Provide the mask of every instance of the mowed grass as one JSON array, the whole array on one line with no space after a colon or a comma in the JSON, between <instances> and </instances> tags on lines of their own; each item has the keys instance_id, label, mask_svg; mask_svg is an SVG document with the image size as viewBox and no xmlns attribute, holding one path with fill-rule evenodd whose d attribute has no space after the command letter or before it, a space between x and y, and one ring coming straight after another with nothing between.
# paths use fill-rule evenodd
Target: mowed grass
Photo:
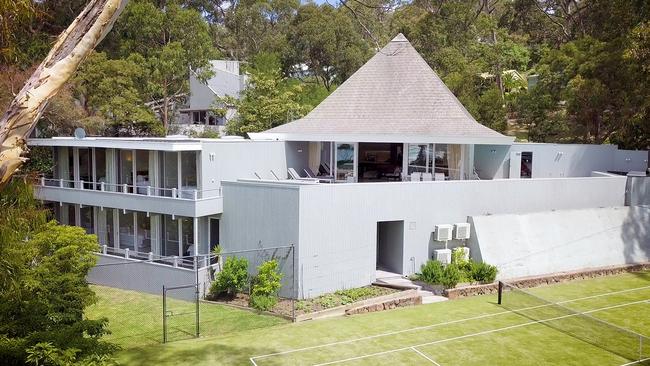
<instances>
[{"instance_id":1,"label":"mowed grass","mask_svg":"<svg viewBox=\"0 0 650 366\"><path fill-rule=\"evenodd\" d=\"M162 327L163 323L163 311L162 296L124 290L101 286L91 285L98 298L98 302L87 309L86 314L88 318L93 319L104 317L108 318L110 334L105 339L124 348L138 347L161 343L163 339ZM202 336L217 336L287 323L286 320L276 317L256 314L252 312L209 303L200 302L200 332ZM178 300L168 297L167 302L167 312L172 315L167 318L168 326L168 341L194 338L196 329L196 302ZM183 290L185 295L191 296L194 289Z\"/></svg>"},{"instance_id":2,"label":"mowed grass","mask_svg":"<svg viewBox=\"0 0 650 366\"><path fill-rule=\"evenodd\" d=\"M441 365L624 365L636 360L639 351L633 335L581 317L572 316L562 308L550 307L514 312L498 304L495 294L389 311L294 324L284 324L223 335L150 346L126 349L117 355L121 364L192 365L252 365L251 359L258 365L411 365L418 364ZM632 273L537 288L528 291L554 302L563 302L564 306L650 336L650 273ZM650 343L641 350L642 357L650 357ZM515 297L506 294L504 304L513 305ZM553 320L539 323L540 317ZM637 365L650 365L647 361Z\"/></svg>"}]
</instances>

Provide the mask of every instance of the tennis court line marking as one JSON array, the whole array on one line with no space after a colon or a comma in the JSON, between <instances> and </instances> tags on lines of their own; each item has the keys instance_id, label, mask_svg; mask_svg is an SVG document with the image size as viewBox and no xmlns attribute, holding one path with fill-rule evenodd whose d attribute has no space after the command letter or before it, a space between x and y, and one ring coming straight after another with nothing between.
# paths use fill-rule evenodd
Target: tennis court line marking
<instances>
[{"instance_id":1,"label":"tennis court line marking","mask_svg":"<svg viewBox=\"0 0 650 366\"><path fill-rule=\"evenodd\" d=\"M253 361L259 359L305 351L332 346L351 343L404 333L448 325L460 323L467 321L478 320L497 316L512 313L512 311L502 311L500 312L485 314L477 316L438 323L406 329L377 334L375 335L352 339L306 347L251 357L249 359L254 366L258 365ZM556 304L563 304L585 300L641 290L649 289L650 285L634 288L610 292L557 302ZM515 310L521 311L524 310L529 310L552 305L550 304L529 307Z\"/></svg>"},{"instance_id":2,"label":"tennis court line marking","mask_svg":"<svg viewBox=\"0 0 650 366\"><path fill-rule=\"evenodd\" d=\"M414 347L411 347L411 351L412 350L421 356L429 361L433 364L437 366L441 366L441 365L422 352L418 350Z\"/></svg>"},{"instance_id":3,"label":"tennis court line marking","mask_svg":"<svg viewBox=\"0 0 650 366\"><path fill-rule=\"evenodd\" d=\"M474 337L523 327L563 319L580 315L593 313L601 311L633 305L646 302L648 299L628 303L609 306L575 314L571 314L537 321L532 321L495 329L459 336L414 345L370 354L322 363L312 365L315 366L323 366L337 364L377 356L398 352L416 347L420 347L444 343L452 341Z\"/></svg>"},{"instance_id":4,"label":"tennis court line marking","mask_svg":"<svg viewBox=\"0 0 650 366\"><path fill-rule=\"evenodd\" d=\"M647 361L650 361L650 357L648 358L643 359L636 361L634 361L620 365L621 366L628 366L633 365Z\"/></svg>"}]
</instances>

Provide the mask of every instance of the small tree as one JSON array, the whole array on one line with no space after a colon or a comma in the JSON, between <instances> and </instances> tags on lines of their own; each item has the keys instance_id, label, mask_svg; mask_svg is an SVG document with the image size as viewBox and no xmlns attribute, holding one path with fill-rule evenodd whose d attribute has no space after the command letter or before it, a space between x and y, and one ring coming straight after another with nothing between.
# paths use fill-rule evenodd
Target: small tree
<instances>
[{"instance_id":1,"label":"small tree","mask_svg":"<svg viewBox=\"0 0 650 366\"><path fill-rule=\"evenodd\" d=\"M267 311L272 309L277 304L278 298L278 293L281 287L281 282L282 275L279 271L279 265L277 260L273 259L262 263L258 268L258 275L254 278L250 301L250 306L256 309Z\"/></svg>"},{"instance_id":2,"label":"small tree","mask_svg":"<svg viewBox=\"0 0 650 366\"><path fill-rule=\"evenodd\" d=\"M237 292L241 292L244 288L247 282L248 276L248 261L246 258L230 257L225 260L223 268L211 286L210 291L210 297L216 297L224 295L230 296L234 296Z\"/></svg>"}]
</instances>

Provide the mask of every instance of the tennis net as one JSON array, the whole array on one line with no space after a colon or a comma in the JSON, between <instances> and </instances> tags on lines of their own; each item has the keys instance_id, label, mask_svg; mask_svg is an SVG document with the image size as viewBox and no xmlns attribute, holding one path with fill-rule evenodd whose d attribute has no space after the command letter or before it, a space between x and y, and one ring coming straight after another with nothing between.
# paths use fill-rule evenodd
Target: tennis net
<instances>
[{"instance_id":1,"label":"tennis net","mask_svg":"<svg viewBox=\"0 0 650 366\"><path fill-rule=\"evenodd\" d=\"M544 299L529 292L506 283L499 282L499 303L505 308L524 317L588 343L632 361L644 360L650 358L650 338L638 333L595 317L591 315L594 311L579 312L561 304Z\"/></svg>"}]
</instances>

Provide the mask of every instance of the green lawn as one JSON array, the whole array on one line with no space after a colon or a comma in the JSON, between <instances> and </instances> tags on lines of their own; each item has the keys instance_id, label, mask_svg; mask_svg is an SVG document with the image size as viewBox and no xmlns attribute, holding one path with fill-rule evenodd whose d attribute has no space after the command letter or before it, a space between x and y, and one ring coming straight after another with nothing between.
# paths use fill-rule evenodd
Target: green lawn
<instances>
[{"instance_id":1,"label":"green lawn","mask_svg":"<svg viewBox=\"0 0 650 366\"><path fill-rule=\"evenodd\" d=\"M109 327L111 334L105 339L117 344L124 348L128 348L162 343L162 296L146 294L107 287L92 285L93 289L98 296L99 301L88 309L86 313L90 319L105 317L109 319ZM259 315L251 312L224 306L201 302L200 307L200 328L202 336L221 336L235 332L244 331L287 323L287 321L273 316ZM194 339L195 329L195 302L176 300L168 298L168 313L174 314L168 318L168 340L173 341L181 339ZM188 289L186 295L191 295L192 289Z\"/></svg>"},{"instance_id":2,"label":"green lawn","mask_svg":"<svg viewBox=\"0 0 650 366\"><path fill-rule=\"evenodd\" d=\"M117 354L121 364L192 365L252 365L250 358L258 365L318 365L322 364L369 365L408 365L419 364L442 365L624 365L638 358L638 339L624 331L592 321L561 308L542 304L530 299L523 301L514 294L507 293L502 307L496 303L496 296L482 296L389 311L295 324L284 324L229 333L224 335L128 349ZM650 336L650 273L635 273L574 282L531 289L531 293L556 302L562 301L564 306ZM643 357L650 357L650 341L641 350ZM512 313L505 306L515 307L520 310Z\"/></svg>"}]
</instances>

